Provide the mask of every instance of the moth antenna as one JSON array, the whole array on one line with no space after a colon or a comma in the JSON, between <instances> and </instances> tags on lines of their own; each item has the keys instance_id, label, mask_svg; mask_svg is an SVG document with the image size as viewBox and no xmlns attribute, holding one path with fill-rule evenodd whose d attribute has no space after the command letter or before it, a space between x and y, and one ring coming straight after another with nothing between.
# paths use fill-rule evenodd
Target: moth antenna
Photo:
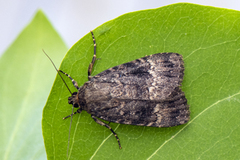
<instances>
[{"instance_id":1,"label":"moth antenna","mask_svg":"<svg viewBox=\"0 0 240 160\"><path fill-rule=\"evenodd\" d=\"M55 69L63 81L65 85L71 94L72 96L72 93L64 80L60 73L59 74L60 71L65 74L63 71L57 69L57 68L51 59L46 53L43 49L42 50L44 53L49 59L53 65ZM70 134L72 122L72 115L71 117L71 118L69 130L68 143L67 152L67 156L68 158L68 153L70 141ZM72 113L73 115L74 109L74 107L72 107Z\"/></svg>"},{"instance_id":2,"label":"moth antenna","mask_svg":"<svg viewBox=\"0 0 240 160\"><path fill-rule=\"evenodd\" d=\"M66 83L63 78L59 72L60 70L57 69L57 68L50 57L46 54L46 53L42 48L42 50L44 53L49 59L53 65L55 69L61 78L67 88L71 94L72 96L72 93Z\"/></svg>"}]
</instances>

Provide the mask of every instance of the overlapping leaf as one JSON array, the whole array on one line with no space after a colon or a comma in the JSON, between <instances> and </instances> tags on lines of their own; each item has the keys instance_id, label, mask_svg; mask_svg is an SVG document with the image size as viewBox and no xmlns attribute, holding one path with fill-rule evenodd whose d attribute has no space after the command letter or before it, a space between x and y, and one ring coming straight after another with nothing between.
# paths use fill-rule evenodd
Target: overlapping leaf
<instances>
[{"instance_id":1,"label":"overlapping leaf","mask_svg":"<svg viewBox=\"0 0 240 160\"><path fill-rule=\"evenodd\" d=\"M44 146L41 126L42 112L55 77L56 73L52 65L42 51L43 48L48 53L50 53L56 64L60 64L63 57L67 50L65 45L59 36L41 11L38 11L31 23L27 26L3 55L0 60L0 68L1 72L0 77L0 126L0 159L46 159L46 154Z\"/></svg>"}]
</instances>

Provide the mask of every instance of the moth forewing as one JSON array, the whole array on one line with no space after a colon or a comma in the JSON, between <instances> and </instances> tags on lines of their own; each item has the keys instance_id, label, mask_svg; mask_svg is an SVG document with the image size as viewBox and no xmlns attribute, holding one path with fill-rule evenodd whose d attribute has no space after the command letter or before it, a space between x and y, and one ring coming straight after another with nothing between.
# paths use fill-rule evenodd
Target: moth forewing
<instances>
[{"instance_id":1,"label":"moth forewing","mask_svg":"<svg viewBox=\"0 0 240 160\"><path fill-rule=\"evenodd\" d=\"M182 56L176 53L159 53L145 57L111 68L102 72L95 76L88 82L83 85L84 91L81 92L79 99L84 99L85 110L90 114L107 121L118 123L144 126L163 127L170 127L186 123L189 119L189 108L184 93L179 87L181 84L184 72Z\"/></svg>"}]
</instances>

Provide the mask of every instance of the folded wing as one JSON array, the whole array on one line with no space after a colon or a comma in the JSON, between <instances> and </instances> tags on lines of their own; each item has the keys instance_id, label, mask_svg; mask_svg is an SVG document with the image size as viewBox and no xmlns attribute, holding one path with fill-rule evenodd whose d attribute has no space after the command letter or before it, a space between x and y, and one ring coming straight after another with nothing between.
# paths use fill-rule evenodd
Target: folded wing
<instances>
[{"instance_id":1,"label":"folded wing","mask_svg":"<svg viewBox=\"0 0 240 160\"><path fill-rule=\"evenodd\" d=\"M189 106L187 105L187 101L184 94L179 87L183 79L184 71L184 64L182 58L182 56L176 53L160 53L141 58L106 70L95 76L89 82L85 83L85 89L84 98L87 104L86 109L88 113L105 120L117 123L137 125L159 127L167 127L174 126L186 123L189 119Z\"/></svg>"}]
</instances>

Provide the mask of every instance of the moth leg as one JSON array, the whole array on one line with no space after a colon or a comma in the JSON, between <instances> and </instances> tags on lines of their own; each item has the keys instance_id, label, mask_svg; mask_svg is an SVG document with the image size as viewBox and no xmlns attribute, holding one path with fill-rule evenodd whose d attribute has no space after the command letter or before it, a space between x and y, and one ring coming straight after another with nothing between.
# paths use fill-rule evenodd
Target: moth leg
<instances>
[{"instance_id":1,"label":"moth leg","mask_svg":"<svg viewBox=\"0 0 240 160\"><path fill-rule=\"evenodd\" d=\"M70 115L67 116L62 119L64 119L68 118L72 116L77 113L81 113L81 111L83 110L79 109L78 110Z\"/></svg>"},{"instance_id":2,"label":"moth leg","mask_svg":"<svg viewBox=\"0 0 240 160\"><path fill-rule=\"evenodd\" d=\"M70 78L74 86L78 91L79 89L79 87L77 83L74 79L71 78L71 76L61 70L57 70L60 72L64 74Z\"/></svg>"},{"instance_id":3,"label":"moth leg","mask_svg":"<svg viewBox=\"0 0 240 160\"><path fill-rule=\"evenodd\" d=\"M92 78L91 75L93 66L96 60L96 44L93 32L91 31L90 31L92 35L94 46L94 54L92 60L93 61L89 64L88 73L88 79L90 80Z\"/></svg>"},{"instance_id":4,"label":"moth leg","mask_svg":"<svg viewBox=\"0 0 240 160\"><path fill-rule=\"evenodd\" d=\"M95 122L101 125L107 127L110 131L111 129L112 134L113 133L117 140L119 145L119 148L122 149L120 142L120 141L117 135L112 129L109 125L96 118L95 116L91 115L91 116Z\"/></svg>"}]
</instances>

